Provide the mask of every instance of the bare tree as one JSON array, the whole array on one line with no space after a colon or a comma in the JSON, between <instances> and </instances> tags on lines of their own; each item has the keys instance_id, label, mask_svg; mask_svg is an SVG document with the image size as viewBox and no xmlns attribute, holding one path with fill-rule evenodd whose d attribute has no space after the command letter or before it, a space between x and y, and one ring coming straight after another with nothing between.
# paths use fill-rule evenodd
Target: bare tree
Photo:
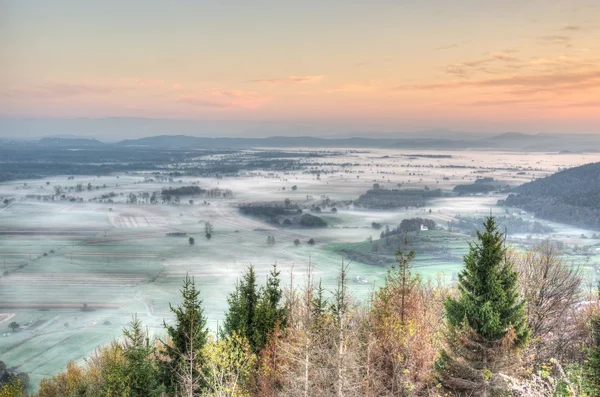
<instances>
[{"instance_id":1,"label":"bare tree","mask_svg":"<svg viewBox=\"0 0 600 397\"><path fill-rule=\"evenodd\" d=\"M574 353L578 348L574 342L579 329L576 307L582 298L580 291L582 282L581 271L579 266L566 262L556 247L547 242L541 244L531 251L523 254L510 253L511 258L515 263L515 268L519 274L520 286L520 292L527 301L526 312L532 335L532 346L537 360L545 361L550 358L556 358L561 359Z\"/></svg>"}]
</instances>

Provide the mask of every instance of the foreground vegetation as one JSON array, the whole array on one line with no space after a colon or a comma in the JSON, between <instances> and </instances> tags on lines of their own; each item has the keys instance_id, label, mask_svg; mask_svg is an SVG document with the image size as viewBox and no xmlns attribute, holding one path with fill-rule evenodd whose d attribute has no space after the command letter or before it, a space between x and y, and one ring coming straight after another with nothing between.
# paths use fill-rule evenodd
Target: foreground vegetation
<instances>
[{"instance_id":1,"label":"foreground vegetation","mask_svg":"<svg viewBox=\"0 0 600 397\"><path fill-rule=\"evenodd\" d=\"M202 302L193 279L186 276L181 292L182 304L171 307L175 321L164 324L165 334L155 339L150 337L136 316L123 332L123 338L99 349L82 367L70 362L64 372L41 382L37 397L69 396L404 396L596 396L600 394L600 313L597 298L583 295L580 271L563 260L554 247L545 244L530 252L518 254L507 248L493 218L489 218L464 259L465 265L455 290L435 281L426 281L411 272L412 251L397 251L397 265L389 269L384 285L374 293L368 303L358 303L348 292L347 264L341 265L336 289L328 295L315 278L310 264L303 280L291 280L288 286L281 286L278 269L274 266L263 286L259 286L252 265L247 269L228 298L229 309L222 327L213 336L207 328ZM22 377L11 376L2 387L0 396L24 396Z\"/></svg>"}]
</instances>

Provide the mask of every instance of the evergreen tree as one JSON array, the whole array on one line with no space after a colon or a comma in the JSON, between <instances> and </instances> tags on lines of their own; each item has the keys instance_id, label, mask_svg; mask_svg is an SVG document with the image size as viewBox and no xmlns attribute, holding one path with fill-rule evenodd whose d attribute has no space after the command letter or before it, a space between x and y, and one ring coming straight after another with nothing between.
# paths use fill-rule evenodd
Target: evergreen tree
<instances>
[{"instance_id":1,"label":"evergreen tree","mask_svg":"<svg viewBox=\"0 0 600 397\"><path fill-rule=\"evenodd\" d=\"M203 349L208 339L208 331L202 302L199 298L200 291L196 289L194 279L186 275L181 292L184 301L180 306L174 307L170 304L170 310L175 314L175 324L171 326L164 323L169 340L163 344L166 360L162 360L161 365L163 381L169 392L174 393L185 388L186 394L194 393L202 388L202 377L201 371L204 362Z\"/></svg>"},{"instance_id":2,"label":"evergreen tree","mask_svg":"<svg viewBox=\"0 0 600 397\"><path fill-rule=\"evenodd\" d=\"M277 326L285 326L286 311L282 306L282 291L279 277L280 273L275 264L267 279L265 287L257 289L255 271L251 264L244 274L242 280L237 283L235 289L228 297L229 310L226 314L222 332L222 336L232 336L236 335L244 337L248 340L253 351L257 352L264 347L269 336Z\"/></svg>"},{"instance_id":3,"label":"evergreen tree","mask_svg":"<svg viewBox=\"0 0 600 397\"><path fill-rule=\"evenodd\" d=\"M283 292L280 286L279 272L275 263L267 279L265 288L259 291L259 298L254 315L254 329L252 342L251 344L255 351L261 350L266 344L269 337L276 327L285 327L285 310L282 306L282 301Z\"/></svg>"},{"instance_id":4,"label":"evergreen tree","mask_svg":"<svg viewBox=\"0 0 600 397\"><path fill-rule=\"evenodd\" d=\"M600 395L600 312L597 312L592 315L591 321L592 341L591 348L589 349L588 356L585 362L585 370L587 385L590 395ZM598 284L598 297L600 300L600 281Z\"/></svg>"},{"instance_id":5,"label":"evergreen tree","mask_svg":"<svg viewBox=\"0 0 600 397\"><path fill-rule=\"evenodd\" d=\"M529 331L524 310L524 301L520 300L517 291L517 274L506 260L503 234L498 231L493 217L489 217L484 224L485 230L477 233L478 242L470 244L469 253L464 257L465 269L459 274L458 283L459 295L458 299L449 298L445 304L448 329L448 349L443 351L437 365L442 383L447 387L457 392L472 395L488 395L503 389L504 383L497 373L508 369L516 363L516 350L528 341Z\"/></svg>"},{"instance_id":6,"label":"evergreen tree","mask_svg":"<svg viewBox=\"0 0 600 397\"><path fill-rule=\"evenodd\" d=\"M324 295L324 289L322 286L322 282L323 281L319 280L319 284L312 300L312 314L315 319L322 319L326 313L328 302Z\"/></svg>"},{"instance_id":7,"label":"evergreen tree","mask_svg":"<svg viewBox=\"0 0 600 397\"><path fill-rule=\"evenodd\" d=\"M153 359L155 348L151 343L147 334L142 328L142 324L138 317L134 316L129 327L123 330L125 341L123 345L123 353L126 360L126 372L129 379L130 395L142 397L160 395L162 390L159 387L157 376L158 372Z\"/></svg>"},{"instance_id":8,"label":"evergreen tree","mask_svg":"<svg viewBox=\"0 0 600 397\"><path fill-rule=\"evenodd\" d=\"M253 330L254 315L259 298L259 295L256 283L256 274L252 265L250 265L243 275L241 280L236 283L235 290L228 296L227 300L229 307L228 311L225 316L223 328L222 332L222 336L232 336L235 334L246 338L252 344L254 328Z\"/></svg>"}]
</instances>

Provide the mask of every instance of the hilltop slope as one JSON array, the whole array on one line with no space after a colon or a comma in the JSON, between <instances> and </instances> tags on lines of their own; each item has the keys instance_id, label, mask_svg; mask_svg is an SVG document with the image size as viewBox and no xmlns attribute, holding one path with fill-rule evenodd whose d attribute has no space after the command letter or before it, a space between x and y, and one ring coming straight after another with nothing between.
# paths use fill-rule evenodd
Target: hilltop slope
<instances>
[{"instance_id":1,"label":"hilltop slope","mask_svg":"<svg viewBox=\"0 0 600 397\"><path fill-rule=\"evenodd\" d=\"M591 163L582 166L562 171L542 179L527 183L517 188L515 194L510 194L504 205L517 207L534 213L539 218L582 227L600 230L600 163Z\"/></svg>"}]
</instances>

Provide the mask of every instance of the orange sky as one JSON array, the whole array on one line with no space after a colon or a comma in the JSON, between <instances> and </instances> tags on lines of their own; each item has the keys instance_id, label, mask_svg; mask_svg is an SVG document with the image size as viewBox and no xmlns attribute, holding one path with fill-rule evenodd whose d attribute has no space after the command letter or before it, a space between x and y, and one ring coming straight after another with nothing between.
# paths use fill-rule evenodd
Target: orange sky
<instances>
[{"instance_id":1,"label":"orange sky","mask_svg":"<svg viewBox=\"0 0 600 397\"><path fill-rule=\"evenodd\" d=\"M358 1L178 1L100 1L1 1L0 7L0 117L141 117L204 120L304 120L314 122L341 122L357 126L378 124L400 130L442 128L476 131L576 132L593 133L600 131L600 3L596 0L563 1L539 0L492 0Z\"/></svg>"}]
</instances>

